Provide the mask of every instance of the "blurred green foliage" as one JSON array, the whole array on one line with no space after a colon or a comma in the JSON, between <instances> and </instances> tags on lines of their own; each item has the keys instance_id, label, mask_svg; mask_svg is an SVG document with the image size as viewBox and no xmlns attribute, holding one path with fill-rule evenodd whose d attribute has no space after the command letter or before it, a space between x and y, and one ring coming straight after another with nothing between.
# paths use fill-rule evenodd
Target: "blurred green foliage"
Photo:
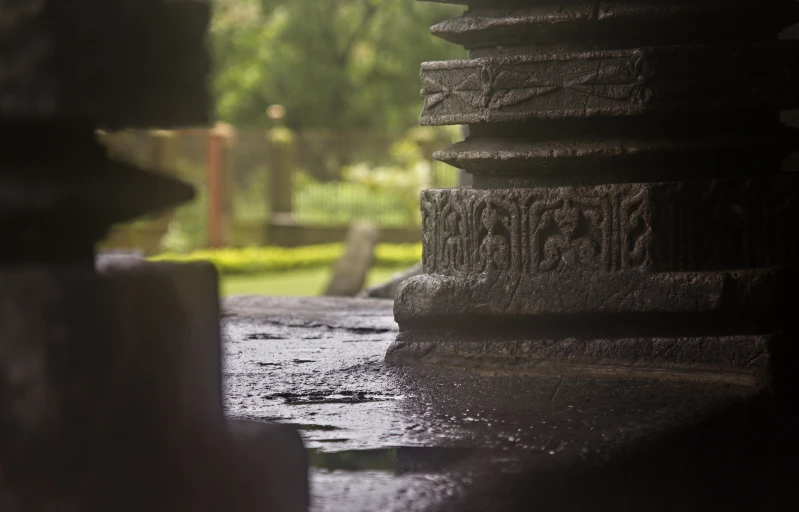
<instances>
[{"instance_id":1,"label":"blurred green foliage","mask_svg":"<svg viewBox=\"0 0 799 512\"><path fill-rule=\"evenodd\" d=\"M194 186L196 195L194 200L188 204L176 209L173 219L160 243L162 249L170 252L185 253L196 247L202 247L207 243L208 207L209 198L204 169L194 167L184 160L179 160L176 164L176 175Z\"/></svg>"},{"instance_id":2,"label":"blurred green foliage","mask_svg":"<svg viewBox=\"0 0 799 512\"><path fill-rule=\"evenodd\" d=\"M420 127L409 130L405 137L394 144L389 153L389 164L373 165L369 163L360 163L344 169L342 173L345 181L362 184L369 192L369 196L387 194L402 205L405 219L404 225L421 225L421 213L419 203L420 193L425 189L442 186L454 187L458 184L454 181L446 184L439 183L434 168L436 164L428 157L433 148L451 144L459 140L460 133L457 128L449 127L445 130ZM449 172L450 177L457 179L457 173Z\"/></svg>"},{"instance_id":3,"label":"blurred green foliage","mask_svg":"<svg viewBox=\"0 0 799 512\"><path fill-rule=\"evenodd\" d=\"M422 190L433 187L457 187L457 172L444 164L432 161L429 157L432 148L446 146L459 140L460 132L457 128L449 127L435 129L419 127L410 130L388 150L386 157L380 162L366 161L344 167L341 171L341 181L321 182L299 172L295 177L295 219L302 224L321 225L346 225L357 219L367 219L384 227L405 227L421 225L419 197Z\"/></svg>"},{"instance_id":4,"label":"blurred green foliage","mask_svg":"<svg viewBox=\"0 0 799 512\"><path fill-rule=\"evenodd\" d=\"M216 73L214 84L219 118L237 125L259 126L267 124L266 107L279 103L287 109L285 124L294 129L325 128L348 129L370 129L382 132L402 131L416 124L420 105L419 64L423 61L465 58L464 49L428 35L429 26L463 12L463 7L441 4L425 4L411 0L216 0L214 18L211 31Z\"/></svg>"},{"instance_id":5,"label":"blurred green foliage","mask_svg":"<svg viewBox=\"0 0 799 512\"><path fill-rule=\"evenodd\" d=\"M195 251L187 254L166 253L150 258L155 261L190 262L205 261L213 263L222 275L246 275L302 269L326 267L335 263L344 254L344 247L341 243L293 248L271 247L258 247L238 249L228 248L215 250L209 249ZM375 267L390 267L411 266L420 262L422 254L421 244L378 244L375 249Z\"/></svg>"}]
</instances>

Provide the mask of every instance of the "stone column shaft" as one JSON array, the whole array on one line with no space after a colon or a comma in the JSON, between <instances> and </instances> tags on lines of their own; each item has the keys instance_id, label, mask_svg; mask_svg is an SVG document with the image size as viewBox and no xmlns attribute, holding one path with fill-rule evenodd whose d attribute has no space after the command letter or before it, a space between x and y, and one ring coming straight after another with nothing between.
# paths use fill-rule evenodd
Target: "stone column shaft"
<instances>
[{"instance_id":1,"label":"stone column shaft","mask_svg":"<svg viewBox=\"0 0 799 512\"><path fill-rule=\"evenodd\" d=\"M470 49L469 59L422 65L423 125L469 124L469 138L437 153L437 158L474 174L473 190L427 190L421 195L425 275L407 281L400 291L395 311L402 332L387 356L390 361L519 366L541 370L661 371L749 380L763 378L783 327L782 318L790 298L797 243L796 176L781 172L780 159L798 148L793 130L779 124L779 111L799 106L798 44L776 38L783 28L799 20L799 6L793 1L652 0L556 3L544 0L463 0L470 8L463 16L434 26L432 34Z\"/></svg>"}]
</instances>

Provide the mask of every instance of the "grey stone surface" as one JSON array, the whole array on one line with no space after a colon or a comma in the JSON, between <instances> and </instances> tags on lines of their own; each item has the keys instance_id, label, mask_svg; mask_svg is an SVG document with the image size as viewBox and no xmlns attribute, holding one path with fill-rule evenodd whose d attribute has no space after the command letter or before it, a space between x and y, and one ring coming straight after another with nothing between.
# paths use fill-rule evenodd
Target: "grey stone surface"
<instances>
[{"instance_id":1,"label":"grey stone surface","mask_svg":"<svg viewBox=\"0 0 799 512\"><path fill-rule=\"evenodd\" d=\"M386 364L383 355L398 334L390 301L371 299L234 297L224 300L225 407L229 417L297 425L309 450L312 511L451 511L542 510L705 510L720 506L726 510L779 510L792 495L795 417L777 417L769 404L775 398L762 388L712 377L700 379L665 373L633 378L616 372L592 377L561 372L509 371L498 368L470 368L459 365L414 367Z\"/></svg>"},{"instance_id":2,"label":"grey stone surface","mask_svg":"<svg viewBox=\"0 0 799 512\"><path fill-rule=\"evenodd\" d=\"M379 228L372 223L364 221L352 223L348 233L345 248L345 253L334 266L331 280L325 292L325 296L353 297L359 294L363 289L367 274L374 261L374 249L377 243L380 232Z\"/></svg>"}]
</instances>

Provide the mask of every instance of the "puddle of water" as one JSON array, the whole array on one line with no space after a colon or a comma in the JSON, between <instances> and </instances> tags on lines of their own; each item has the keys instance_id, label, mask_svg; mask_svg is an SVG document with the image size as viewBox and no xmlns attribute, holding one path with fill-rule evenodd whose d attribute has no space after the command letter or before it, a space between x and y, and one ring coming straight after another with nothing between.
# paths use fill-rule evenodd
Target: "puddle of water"
<instances>
[{"instance_id":1,"label":"puddle of water","mask_svg":"<svg viewBox=\"0 0 799 512\"><path fill-rule=\"evenodd\" d=\"M266 333L256 333L247 336L246 339L252 341L264 340L262 341L270 340L284 340L289 338L283 335L278 335Z\"/></svg>"},{"instance_id":2,"label":"puddle of water","mask_svg":"<svg viewBox=\"0 0 799 512\"><path fill-rule=\"evenodd\" d=\"M329 425L311 424L288 424L292 427L300 431L333 431L342 430L338 427Z\"/></svg>"},{"instance_id":3,"label":"puddle of water","mask_svg":"<svg viewBox=\"0 0 799 512\"><path fill-rule=\"evenodd\" d=\"M282 398L287 405L332 404L350 404L369 403L400 399L401 397L392 396L372 395L365 392L361 392L343 391L334 393L326 392L297 394L291 393L280 393L264 397L270 399Z\"/></svg>"},{"instance_id":4,"label":"puddle of water","mask_svg":"<svg viewBox=\"0 0 799 512\"><path fill-rule=\"evenodd\" d=\"M349 450L333 452L323 451L317 448L307 450L311 467L331 471L344 471L355 472L362 471L391 473L395 474L437 472L466 460L473 456L479 450L471 448L414 447L391 447L387 448L364 450ZM343 442L346 440L330 440L336 442Z\"/></svg>"},{"instance_id":5,"label":"puddle of water","mask_svg":"<svg viewBox=\"0 0 799 512\"><path fill-rule=\"evenodd\" d=\"M387 400L385 398L369 397L353 397L337 396L333 395L328 397L300 397L283 399L287 405L305 405L328 404L351 404L370 403L383 401Z\"/></svg>"},{"instance_id":6,"label":"puddle of water","mask_svg":"<svg viewBox=\"0 0 799 512\"><path fill-rule=\"evenodd\" d=\"M269 400L282 399L288 405L319 404L355 404L369 402L383 402L389 400L402 400L405 396L395 395L382 395L372 394L366 391L347 391L322 390L304 393L276 393L269 395L264 395L260 397Z\"/></svg>"}]
</instances>

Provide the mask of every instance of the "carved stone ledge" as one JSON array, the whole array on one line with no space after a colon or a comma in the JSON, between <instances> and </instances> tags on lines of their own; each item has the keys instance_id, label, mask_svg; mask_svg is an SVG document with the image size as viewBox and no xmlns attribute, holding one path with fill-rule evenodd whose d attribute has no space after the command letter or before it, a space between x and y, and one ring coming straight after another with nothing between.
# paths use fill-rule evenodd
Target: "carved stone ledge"
<instances>
[{"instance_id":1,"label":"carved stone ledge","mask_svg":"<svg viewBox=\"0 0 799 512\"><path fill-rule=\"evenodd\" d=\"M432 35L469 48L490 47L567 41L571 44L598 45L608 48L615 45L644 46L661 43L706 42L721 40L730 41L761 38L780 31L799 18L799 5L789 0L776 1L765 7L759 2L704 0L689 0L665 3L639 0L631 2L610 1L602 2L526 2L527 6L510 6L513 2L465 2L477 7L460 17L440 23L431 29Z\"/></svg>"},{"instance_id":2,"label":"carved stone ledge","mask_svg":"<svg viewBox=\"0 0 799 512\"><path fill-rule=\"evenodd\" d=\"M394 315L400 325L411 325L437 319L447 324L454 318L456 323L471 318L503 318L511 322L536 323L536 317L550 323L553 316L587 315L595 321L594 315L655 314L674 314L716 315L764 318L780 310L789 297L786 283L793 279L793 273L779 269L749 271L648 273L641 271L614 273L588 272L531 275L514 272L459 276L421 275L407 280L400 286ZM578 327L565 323L564 328L573 330Z\"/></svg>"},{"instance_id":3,"label":"carved stone ledge","mask_svg":"<svg viewBox=\"0 0 799 512\"><path fill-rule=\"evenodd\" d=\"M401 333L386 354L386 362L399 365L418 364L499 370L529 371L539 374L567 375L602 374L613 376L705 379L753 385L768 382L773 348L779 345L784 335L780 333L760 335L731 336L659 337L636 337L612 339L570 338L535 339L521 338L486 341L426 329Z\"/></svg>"},{"instance_id":4,"label":"carved stone ledge","mask_svg":"<svg viewBox=\"0 0 799 512\"><path fill-rule=\"evenodd\" d=\"M561 176L568 180L571 175L590 175L592 179L602 180L612 176L620 176L626 170L630 181L639 181L642 175L657 169L665 171L675 178L716 177L733 174L737 168L744 172L768 172L769 166L763 166L764 154L780 158L799 150L799 141L793 129L778 133L767 133L762 135L736 134L720 136L710 133L703 137L633 136L627 138L599 136L536 140L476 136L435 153L434 157L438 160L477 175L529 177ZM771 170L780 169L776 161Z\"/></svg>"}]
</instances>

